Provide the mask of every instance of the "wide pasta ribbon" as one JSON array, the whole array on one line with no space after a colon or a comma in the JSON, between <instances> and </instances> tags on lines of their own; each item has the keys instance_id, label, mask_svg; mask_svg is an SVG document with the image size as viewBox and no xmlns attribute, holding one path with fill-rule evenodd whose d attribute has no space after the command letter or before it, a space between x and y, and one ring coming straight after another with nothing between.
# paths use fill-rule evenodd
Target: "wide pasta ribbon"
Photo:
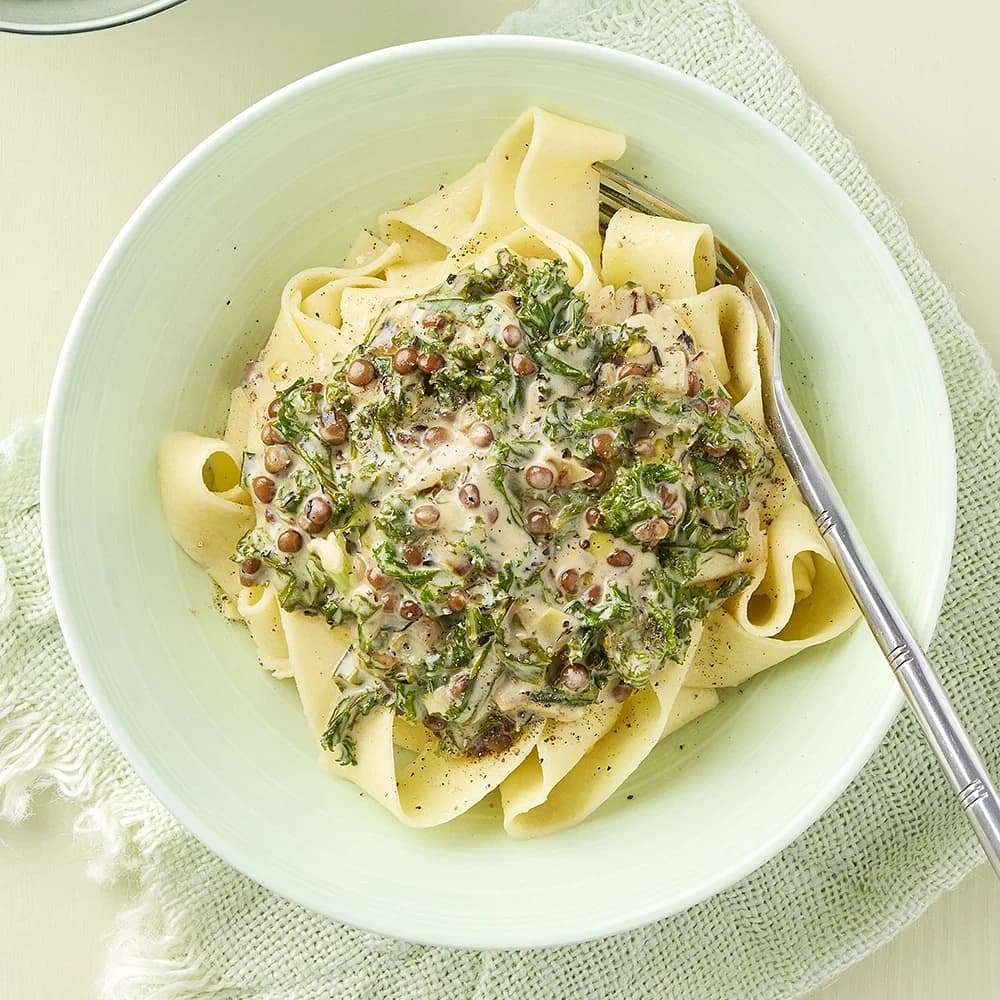
<instances>
[{"instance_id":1,"label":"wide pasta ribbon","mask_svg":"<svg viewBox=\"0 0 1000 1000\"><path fill-rule=\"evenodd\" d=\"M363 231L340 268L314 268L298 273L286 284L272 336L232 398L225 440L177 432L164 439L159 458L162 499L168 526L183 550L209 573L228 599L226 611L246 621L264 666L277 677L293 677L310 729L319 742L341 693L335 676L354 655L355 625L329 626L323 618L283 610L273 586L242 587L232 552L256 517L239 475L244 452L261 452L261 428L277 387L297 377L310 377L366 340L387 302L423 294L462 267L491 265L502 247L528 259L562 258L569 278L594 306L615 302L615 288L633 281L655 296L654 314L629 317L668 349L682 332L693 339L709 390L725 389L738 415L765 434L762 397L771 357L752 302L736 288L715 285L715 241L708 226L621 212L612 219L602 246L598 225L598 179L590 164L620 157L625 137L529 108L503 135L484 162L420 201L382 216L380 238ZM574 721L544 721L526 726L509 751L480 758L445 755L427 730L379 706L354 726L357 764L343 766L325 751L321 757L332 773L354 783L408 826L426 827L448 822L499 788L507 833L523 837L549 833L580 821L614 794L664 737L718 704L717 689L736 687L761 670L845 631L858 612L780 457L775 452L775 481L758 515L756 504L748 513L749 545L738 556L715 555L703 561L697 583L745 571L750 585L694 627L684 662L665 664L649 685L621 703L600 703Z\"/></svg>"}]
</instances>

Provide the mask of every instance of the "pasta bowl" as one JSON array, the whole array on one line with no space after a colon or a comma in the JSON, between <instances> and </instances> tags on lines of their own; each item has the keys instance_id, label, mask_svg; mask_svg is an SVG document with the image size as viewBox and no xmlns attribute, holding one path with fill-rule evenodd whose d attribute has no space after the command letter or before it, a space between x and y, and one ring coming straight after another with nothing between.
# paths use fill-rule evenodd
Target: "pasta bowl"
<instances>
[{"instance_id":1,"label":"pasta bowl","mask_svg":"<svg viewBox=\"0 0 1000 1000\"><path fill-rule=\"evenodd\" d=\"M847 504L920 638L930 639L950 562L955 500L953 444L943 384L922 318L891 257L852 203L797 147L745 108L691 79L639 59L575 43L498 37L441 40L373 53L314 74L257 104L204 142L160 183L112 245L80 305L58 369L43 453L43 514L46 555L61 623L82 679L117 742L159 799L209 848L258 882L319 912L380 933L449 946L514 947L562 944L620 931L687 908L738 881L783 848L827 808L861 767L900 708L900 696L874 642L860 628L794 658L727 698L722 706L663 742L609 802L577 827L533 841L507 839L490 800L443 828L411 830L315 765L316 750L292 689L259 670L250 638L215 614L211 583L173 546L160 508L154 460L160 440L174 428L220 432L230 390L269 333L286 276L321 260L337 262L355 233L379 214L461 175L488 150L503 127L529 104L624 132L629 142L622 169L647 176L740 249L771 289L789 335L785 377ZM114 442L113 460L93 442Z\"/></svg>"},{"instance_id":2,"label":"pasta bowl","mask_svg":"<svg viewBox=\"0 0 1000 1000\"><path fill-rule=\"evenodd\" d=\"M28 34L66 34L100 30L140 20L179 4L183 0L151 0L145 3L136 3L130 0L47 0L0 0L0 30Z\"/></svg>"}]
</instances>

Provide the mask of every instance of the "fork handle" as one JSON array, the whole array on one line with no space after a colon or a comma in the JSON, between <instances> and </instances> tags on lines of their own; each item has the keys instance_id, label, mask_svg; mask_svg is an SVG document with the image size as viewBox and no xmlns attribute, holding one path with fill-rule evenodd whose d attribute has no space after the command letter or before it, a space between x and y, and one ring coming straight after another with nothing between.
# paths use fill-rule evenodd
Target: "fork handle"
<instances>
[{"instance_id":1,"label":"fork handle","mask_svg":"<svg viewBox=\"0 0 1000 1000\"><path fill-rule=\"evenodd\" d=\"M995 872L1000 876L1000 797L981 759L953 709L932 666L917 643L859 535L781 384L776 379L773 429L781 449L828 546L952 786Z\"/></svg>"}]
</instances>

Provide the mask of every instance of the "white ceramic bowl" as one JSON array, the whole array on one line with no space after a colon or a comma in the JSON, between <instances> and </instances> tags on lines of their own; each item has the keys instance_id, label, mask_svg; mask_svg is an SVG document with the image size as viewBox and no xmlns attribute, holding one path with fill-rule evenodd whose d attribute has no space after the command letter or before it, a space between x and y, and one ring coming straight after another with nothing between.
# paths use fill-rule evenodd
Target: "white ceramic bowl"
<instances>
[{"instance_id":1,"label":"white ceramic bowl","mask_svg":"<svg viewBox=\"0 0 1000 1000\"><path fill-rule=\"evenodd\" d=\"M86 687L115 738L155 794L212 850L259 882L309 907L359 926L413 940L460 946L547 946L612 933L683 909L736 882L788 844L842 792L884 733L902 703L889 671L863 627L771 671L652 755L622 791L580 827L530 843L506 839L489 805L444 828L414 832L319 767L292 688L259 670L249 637L214 613L210 582L172 543L161 514L155 472L156 445L174 427L212 432L222 426L228 390L269 332L285 278L304 266L336 262L351 236L383 209L422 194L483 156L504 126L529 103L626 132L629 142L625 167L649 178L742 251L769 283L788 331L786 372L835 479L920 638L930 637L945 585L952 541L955 489L949 410L932 347L914 301L886 249L841 190L786 138L738 104L683 75L615 52L550 40L485 37L429 42L378 52L323 70L267 98L219 130L161 181L113 244L80 305L58 369L45 436L42 491L46 553L61 623Z\"/></svg>"},{"instance_id":2,"label":"white ceramic bowl","mask_svg":"<svg viewBox=\"0 0 1000 1000\"><path fill-rule=\"evenodd\" d=\"M132 0L0 0L0 30L28 34L63 34L93 31L116 26L145 18L179 4L183 0L150 0L144 3L137 3Z\"/></svg>"}]
</instances>

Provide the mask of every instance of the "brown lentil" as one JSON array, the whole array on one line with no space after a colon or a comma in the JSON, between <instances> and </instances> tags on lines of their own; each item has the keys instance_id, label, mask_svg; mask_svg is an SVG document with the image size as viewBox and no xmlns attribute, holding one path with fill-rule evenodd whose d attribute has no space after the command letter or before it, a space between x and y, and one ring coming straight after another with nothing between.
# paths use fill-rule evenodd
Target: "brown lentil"
<instances>
[{"instance_id":1,"label":"brown lentil","mask_svg":"<svg viewBox=\"0 0 1000 1000\"><path fill-rule=\"evenodd\" d=\"M383 612L388 613L395 613L399 604L399 596L390 592L383 595L380 602Z\"/></svg>"},{"instance_id":2,"label":"brown lentil","mask_svg":"<svg viewBox=\"0 0 1000 1000\"><path fill-rule=\"evenodd\" d=\"M643 544L652 545L662 541L670 533L670 529L666 521L661 518L653 518L636 523L631 530L634 537Z\"/></svg>"},{"instance_id":3,"label":"brown lentil","mask_svg":"<svg viewBox=\"0 0 1000 1000\"><path fill-rule=\"evenodd\" d=\"M520 353L516 353L512 356L511 363L512 368L517 375L522 376L529 376L537 372L537 366L530 358Z\"/></svg>"},{"instance_id":4,"label":"brown lentil","mask_svg":"<svg viewBox=\"0 0 1000 1000\"><path fill-rule=\"evenodd\" d=\"M581 578L579 571L575 569L571 568L563 571L559 576L558 582L561 589L567 594L574 595L578 592Z\"/></svg>"},{"instance_id":5,"label":"brown lentil","mask_svg":"<svg viewBox=\"0 0 1000 1000\"><path fill-rule=\"evenodd\" d=\"M479 739L472 750L480 756L499 754L509 750L513 744L514 738L513 733L505 729L499 729L489 733Z\"/></svg>"},{"instance_id":6,"label":"brown lentil","mask_svg":"<svg viewBox=\"0 0 1000 1000\"><path fill-rule=\"evenodd\" d=\"M471 568L471 561L465 556L460 555L453 557L450 567L457 576L465 576Z\"/></svg>"},{"instance_id":7,"label":"brown lentil","mask_svg":"<svg viewBox=\"0 0 1000 1000\"><path fill-rule=\"evenodd\" d=\"M610 691L611 697L618 702L623 702L632 695L634 689L626 684L618 683L613 686Z\"/></svg>"},{"instance_id":8,"label":"brown lentil","mask_svg":"<svg viewBox=\"0 0 1000 1000\"><path fill-rule=\"evenodd\" d=\"M239 576L241 585L249 587L256 584L257 580L256 578L261 568L262 564L260 559L256 557L250 557L243 560L241 564Z\"/></svg>"},{"instance_id":9,"label":"brown lentil","mask_svg":"<svg viewBox=\"0 0 1000 1000\"><path fill-rule=\"evenodd\" d=\"M381 590L388 586L390 582L389 578L384 574L375 566L370 566L366 571L365 575L368 582L375 590Z\"/></svg>"},{"instance_id":10,"label":"brown lentil","mask_svg":"<svg viewBox=\"0 0 1000 1000\"><path fill-rule=\"evenodd\" d=\"M444 359L442 355L437 353L419 353L417 360L417 367L426 374L432 374L440 370L444 365Z\"/></svg>"},{"instance_id":11,"label":"brown lentil","mask_svg":"<svg viewBox=\"0 0 1000 1000\"><path fill-rule=\"evenodd\" d=\"M442 329L447 323L447 317L440 313L426 313L421 320L421 325L427 329Z\"/></svg>"},{"instance_id":12,"label":"brown lentil","mask_svg":"<svg viewBox=\"0 0 1000 1000\"><path fill-rule=\"evenodd\" d=\"M299 551L302 546L302 536L297 530L289 528L281 532L277 539L277 546L282 552L289 553L293 553Z\"/></svg>"},{"instance_id":13,"label":"brown lentil","mask_svg":"<svg viewBox=\"0 0 1000 1000\"><path fill-rule=\"evenodd\" d=\"M424 504L415 508L413 512L413 519L416 524L422 527L431 527L437 524L440 519L440 513L435 506L428 504Z\"/></svg>"},{"instance_id":14,"label":"brown lentil","mask_svg":"<svg viewBox=\"0 0 1000 1000\"><path fill-rule=\"evenodd\" d=\"M486 520L490 525L495 524L499 517L499 512L496 506L491 503L484 508L484 515Z\"/></svg>"},{"instance_id":15,"label":"brown lentil","mask_svg":"<svg viewBox=\"0 0 1000 1000\"><path fill-rule=\"evenodd\" d=\"M414 544L408 544L403 546L401 554L403 561L410 566L419 566L423 561L425 553L421 546Z\"/></svg>"},{"instance_id":16,"label":"brown lentil","mask_svg":"<svg viewBox=\"0 0 1000 1000\"><path fill-rule=\"evenodd\" d=\"M664 510L668 510L677 502L678 496L676 490L666 483L659 483L656 487L657 496Z\"/></svg>"},{"instance_id":17,"label":"brown lentil","mask_svg":"<svg viewBox=\"0 0 1000 1000\"><path fill-rule=\"evenodd\" d=\"M572 663L564 667L559 676L559 682L570 691L579 691L589 686L591 680L590 673L582 663Z\"/></svg>"},{"instance_id":18,"label":"brown lentil","mask_svg":"<svg viewBox=\"0 0 1000 1000\"><path fill-rule=\"evenodd\" d=\"M585 515L585 522L590 527L596 526L600 519L601 515L599 508L595 507L591 507L586 510Z\"/></svg>"},{"instance_id":19,"label":"brown lentil","mask_svg":"<svg viewBox=\"0 0 1000 1000\"><path fill-rule=\"evenodd\" d=\"M729 414L732 409L732 404L727 398L720 396L716 396L707 400L708 411L714 415L719 415L724 416Z\"/></svg>"},{"instance_id":20,"label":"brown lentil","mask_svg":"<svg viewBox=\"0 0 1000 1000\"><path fill-rule=\"evenodd\" d=\"M522 341L522 332L520 327L515 324L508 324L503 328L502 337L505 344L512 349L518 347Z\"/></svg>"},{"instance_id":21,"label":"brown lentil","mask_svg":"<svg viewBox=\"0 0 1000 1000\"><path fill-rule=\"evenodd\" d=\"M481 495L478 486L473 483L466 483L459 489L459 499L462 505L469 509L475 509L480 505L481 499Z\"/></svg>"},{"instance_id":22,"label":"brown lentil","mask_svg":"<svg viewBox=\"0 0 1000 1000\"><path fill-rule=\"evenodd\" d=\"M590 489L600 489L604 484L607 477L607 473L603 466L596 463L586 463L586 467L591 471L590 477L582 482L583 486Z\"/></svg>"},{"instance_id":23,"label":"brown lentil","mask_svg":"<svg viewBox=\"0 0 1000 1000\"><path fill-rule=\"evenodd\" d=\"M371 361L363 358L358 358L350 363L347 374L347 381L351 384L357 387L364 387L371 383L375 377L375 368Z\"/></svg>"},{"instance_id":24,"label":"brown lentil","mask_svg":"<svg viewBox=\"0 0 1000 1000\"><path fill-rule=\"evenodd\" d=\"M551 529L551 521L549 515L546 511L539 509L534 509L527 514L526 519L526 525L529 532L534 535L543 535L548 533Z\"/></svg>"},{"instance_id":25,"label":"brown lentil","mask_svg":"<svg viewBox=\"0 0 1000 1000\"><path fill-rule=\"evenodd\" d=\"M457 700L466 692L472 680L471 674L463 671L452 676L449 681L447 687L448 692L452 699Z\"/></svg>"},{"instance_id":26,"label":"brown lentil","mask_svg":"<svg viewBox=\"0 0 1000 1000\"><path fill-rule=\"evenodd\" d=\"M423 444L428 447L436 447L444 443L450 439L451 435L448 429L438 424L427 429L423 435Z\"/></svg>"},{"instance_id":27,"label":"brown lentil","mask_svg":"<svg viewBox=\"0 0 1000 1000\"><path fill-rule=\"evenodd\" d=\"M612 458L615 454L615 433L607 430L602 430L594 433L591 437L590 442L592 450L597 457L607 460Z\"/></svg>"},{"instance_id":28,"label":"brown lentil","mask_svg":"<svg viewBox=\"0 0 1000 1000\"><path fill-rule=\"evenodd\" d=\"M401 603L399 609L399 614L404 620L411 621L415 621L422 617L423 611L419 604L411 599L404 599Z\"/></svg>"},{"instance_id":29,"label":"brown lentil","mask_svg":"<svg viewBox=\"0 0 1000 1000\"><path fill-rule=\"evenodd\" d=\"M252 481L252 487L254 495L261 503L268 504L275 498L277 488L274 480L267 476L255 476Z\"/></svg>"},{"instance_id":30,"label":"brown lentil","mask_svg":"<svg viewBox=\"0 0 1000 1000\"><path fill-rule=\"evenodd\" d=\"M396 656L389 652L383 651L373 651L370 655L371 660L385 667L393 667L397 662Z\"/></svg>"},{"instance_id":31,"label":"brown lentil","mask_svg":"<svg viewBox=\"0 0 1000 1000\"><path fill-rule=\"evenodd\" d=\"M457 613L465 610L468 603L468 597L467 592L461 589L455 589L448 594L447 601L447 607L452 613Z\"/></svg>"},{"instance_id":32,"label":"brown lentil","mask_svg":"<svg viewBox=\"0 0 1000 1000\"><path fill-rule=\"evenodd\" d=\"M405 375L411 373L417 368L418 352L413 346L407 346L399 349L396 353L393 359L393 367L395 372Z\"/></svg>"},{"instance_id":33,"label":"brown lentil","mask_svg":"<svg viewBox=\"0 0 1000 1000\"><path fill-rule=\"evenodd\" d=\"M619 369L618 374L618 380L622 381L630 378L644 376L648 374L646 367L644 365L634 362L628 362Z\"/></svg>"},{"instance_id":34,"label":"brown lentil","mask_svg":"<svg viewBox=\"0 0 1000 1000\"><path fill-rule=\"evenodd\" d=\"M524 474L528 485L537 490L547 490L551 488L554 483L555 479L554 473L548 467L540 465L532 465L527 467Z\"/></svg>"},{"instance_id":35,"label":"brown lentil","mask_svg":"<svg viewBox=\"0 0 1000 1000\"><path fill-rule=\"evenodd\" d=\"M718 458L728 454L730 448L720 447L707 443L706 442L703 446L705 452L712 457Z\"/></svg>"},{"instance_id":36,"label":"brown lentil","mask_svg":"<svg viewBox=\"0 0 1000 1000\"><path fill-rule=\"evenodd\" d=\"M489 425L481 421L477 421L470 426L466 432L468 439L477 447L484 448L489 446L494 441L494 434Z\"/></svg>"},{"instance_id":37,"label":"brown lentil","mask_svg":"<svg viewBox=\"0 0 1000 1000\"><path fill-rule=\"evenodd\" d=\"M671 530L677 527L683 519L686 509L686 505L684 501L678 498L669 508L665 510L663 516Z\"/></svg>"},{"instance_id":38,"label":"brown lentil","mask_svg":"<svg viewBox=\"0 0 1000 1000\"><path fill-rule=\"evenodd\" d=\"M436 714L428 714L422 718L422 724L432 733L437 734L443 731L447 725L447 721L443 716Z\"/></svg>"},{"instance_id":39,"label":"brown lentil","mask_svg":"<svg viewBox=\"0 0 1000 1000\"><path fill-rule=\"evenodd\" d=\"M304 516L304 525L309 534L315 534L322 530L332 516L332 508L329 502L325 497L317 496L309 499L305 505Z\"/></svg>"},{"instance_id":40,"label":"brown lentil","mask_svg":"<svg viewBox=\"0 0 1000 1000\"><path fill-rule=\"evenodd\" d=\"M593 606L599 603L603 595L603 587L599 584L593 584L586 589L583 595L583 602L589 606Z\"/></svg>"},{"instance_id":41,"label":"brown lentil","mask_svg":"<svg viewBox=\"0 0 1000 1000\"><path fill-rule=\"evenodd\" d=\"M260 436L262 443L266 445L286 444L286 440L280 432L270 423L265 423L261 429Z\"/></svg>"},{"instance_id":42,"label":"brown lentil","mask_svg":"<svg viewBox=\"0 0 1000 1000\"><path fill-rule=\"evenodd\" d=\"M633 562L633 558L630 553L622 549L616 549L606 557L606 561L608 565L617 568L625 568L631 566Z\"/></svg>"},{"instance_id":43,"label":"brown lentil","mask_svg":"<svg viewBox=\"0 0 1000 1000\"><path fill-rule=\"evenodd\" d=\"M689 368L687 375L687 395L692 397L698 394L701 388L702 382L701 377L697 371Z\"/></svg>"},{"instance_id":44,"label":"brown lentil","mask_svg":"<svg viewBox=\"0 0 1000 1000\"><path fill-rule=\"evenodd\" d=\"M273 474L281 473L290 466L292 461L292 454L286 446L282 445L271 445L266 448L264 452L264 465L267 471Z\"/></svg>"},{"instance_id":45,"label":"brown lentil","mask_svg":"<svg viewBox=\"0 0 1000 1000\"><path fill-rule=\"evenodd\" d=\"M281 401L279 398L275 397L269 404L267 408L267 413L268 417L273 418L277 417L280 411L281 405Z\"/></svg>"},{"instance_id":46,"label":"brown lentil","mask_svg":"<svg viewBox=\"0 0 1000 1000\"><path fill-rule=\"evenodd\" d=\"M320 414L319 427L320 437L327 443L335 446L343 444L347 439L349 431L349 425L347 419L341 412L325 410Z\"/></svg>"}]
</instances>

